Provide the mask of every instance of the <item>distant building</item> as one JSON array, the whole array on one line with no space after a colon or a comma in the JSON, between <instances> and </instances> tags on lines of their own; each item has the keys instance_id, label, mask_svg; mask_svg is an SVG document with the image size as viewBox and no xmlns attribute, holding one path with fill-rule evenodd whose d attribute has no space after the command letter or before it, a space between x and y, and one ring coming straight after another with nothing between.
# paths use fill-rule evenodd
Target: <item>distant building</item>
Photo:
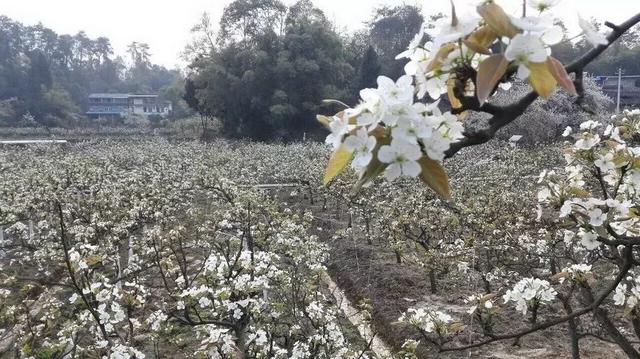
<instances>
[{"instance_id":1,"label":"distant building","mask_svg":"<svg viewBox=\"0 0 640 359\"><path fill-rule=\"evenodd\" d=\"M620 93L620 102L621 108L626 108L640 105L640 75L635 75L631 76L621 76ZM615 101L617 100L618 82L618 75L612 75L610 76L597 76L593 78L601 87L604 93Z\"/></svg>"},{"instance_id":2,"label":"distant building","mask_svg":"<svg viewBox=\"0 0 640 359\"><path fill-rule=\"evenodd\" d=\"M97 93L89 95L88 108L86 115L90 118L122 118L133 114L145 116L154 115L167 116L172 110L172 106L170 102L160 100L158 95L145 95L129 94L107 93Z\"/></svg>"}]
</instances>

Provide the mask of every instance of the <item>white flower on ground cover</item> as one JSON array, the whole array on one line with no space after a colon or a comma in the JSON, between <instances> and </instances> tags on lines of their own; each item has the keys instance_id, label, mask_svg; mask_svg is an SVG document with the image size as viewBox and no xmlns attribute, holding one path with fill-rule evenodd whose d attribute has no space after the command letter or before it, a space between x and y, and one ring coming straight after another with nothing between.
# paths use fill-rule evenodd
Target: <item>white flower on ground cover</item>
<instances>
[{"instance_id":1,"label":"white flower on ground cover","mask_svg":"<svg viewBox=\"0 0 640 359\"><path fill-rule=\"evenodd\" d=\"M581 229L578 234L580 238L580 242L587 250L591 251L596 249L599 248L602 243L597 240L599 236L595 233Z\"/></svg>"}]
</instances>

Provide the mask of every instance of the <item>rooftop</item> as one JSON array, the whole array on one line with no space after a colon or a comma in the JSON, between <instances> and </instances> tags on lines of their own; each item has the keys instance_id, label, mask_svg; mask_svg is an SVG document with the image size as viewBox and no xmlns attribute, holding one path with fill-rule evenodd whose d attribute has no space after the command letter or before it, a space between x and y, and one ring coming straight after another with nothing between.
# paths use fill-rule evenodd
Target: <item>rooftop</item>
<instances>
[{"instance_id":1,"label":"rooftop","mask_svg":"<svg viewBox=\"0 0 640 359\"><path fill-rule=\"evenodd\" d=\"M112 98L125 99L129 98L130 94L114 93L94 93L89 95L89 98Z\"/></svg>"},{"instance_id":2,"label":"rooftop","mask_svg":"<svg viewBox=\"0 0 640 359\"><path fill-rule=\"evenodd\" d=\"M154 98L158 97L158 95L152 94L135 94L113 93L94 93L89 95L89 98L110 98L117 99L140 98Z\"/></svg>"}]
</instances>

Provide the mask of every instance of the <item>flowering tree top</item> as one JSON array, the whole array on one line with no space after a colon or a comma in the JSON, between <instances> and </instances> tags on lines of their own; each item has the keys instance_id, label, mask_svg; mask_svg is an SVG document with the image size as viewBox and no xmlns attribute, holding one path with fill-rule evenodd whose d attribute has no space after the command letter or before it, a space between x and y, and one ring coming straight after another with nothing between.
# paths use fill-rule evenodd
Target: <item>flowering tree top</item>
<instances>
[{"instance_id":1,"label":"flowering tree top","mask_svg":"<svg viewBox=\"0 0 640 359\"><path fill-rule=\"evenodd\" d=\"M608 36L599 32L588 22L580 18L579 24L586 39L594 48L572 64L566 67L551 55L551 46L563 41L563 32L552 12L559 0L529 0L528 9L535 15L528 15L526 5L520 17L508 14L495 1L487 0L476 7L477 15L463 18L458 16L452 3L451 15L437 21L433 28L422 27L407 49L396 57L410 59L405 68L405 75L395 81L383 76L379 77L377 89L364 89L360 91L361 102L353 108L349 108L331 117L318 116L318 120L332 131L326 142L334 147L334 151L325 173L324 181L327 185L350 164L360 174L356 190L381 174L390 182L400 177L419 177L443 198L450 198L448 178L440 162L456 153L461 148L486 142L502 127L516 119L539 95L547 99L559 87L582 99L582 69L632 26L640 21L640 13L620 26L606 23L612 30ZM528 81L534 91L517 102L505 107L494 106L489 100L499 86L507 90L513 77ZM469 111L480 111L493 115L482 130L466 131L462 122ZM446 93L453 109L444 113L438 108L439 98ZM576 73L575 81L568 75ZM431 41L424 41L428 34Z\"/></svg>"}]
</instances>

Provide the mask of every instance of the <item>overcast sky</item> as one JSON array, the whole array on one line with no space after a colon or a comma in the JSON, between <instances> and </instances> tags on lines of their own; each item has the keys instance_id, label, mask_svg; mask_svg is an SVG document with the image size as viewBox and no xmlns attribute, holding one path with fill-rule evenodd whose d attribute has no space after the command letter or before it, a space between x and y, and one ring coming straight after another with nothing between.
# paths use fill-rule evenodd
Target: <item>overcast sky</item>
<instances>
[{"instance_id":1,"label":"overcast sky","mask_svg":"<svg viewBox=\"0 0 640 359\"><path fill-rule=\"evenodd\" d=\"M105 36L111 39L116 53L123 54L127 44L133 41L144 42L150 44L153 62L170 67L180 64L179 55L190 37L189 30L198 20L203 12L207 11L217 23L223 9L231 0L34 0L1 0L0 13L26 24L35 24L39 22L59 33L74 34L83 29L91 37ZM363 21L369 18L374 7L381 5L416 4L422 8L425 14L448 12L449 0L314 0L315 4L323 10L339 27L349 31L361 28ZM593 17L601 21L620 22L640 11L640 0L562 0L556 11L565 21L571 30L576 31L578 10L584 18ZM465 9L474 9L470 4L478 3L478 0L455 0L458 11L463 14ZM521 4L521 0L503 0L497 2L514 11ZM295 0L284 0L288 5Z\"/></svg>"}]
</instances>

